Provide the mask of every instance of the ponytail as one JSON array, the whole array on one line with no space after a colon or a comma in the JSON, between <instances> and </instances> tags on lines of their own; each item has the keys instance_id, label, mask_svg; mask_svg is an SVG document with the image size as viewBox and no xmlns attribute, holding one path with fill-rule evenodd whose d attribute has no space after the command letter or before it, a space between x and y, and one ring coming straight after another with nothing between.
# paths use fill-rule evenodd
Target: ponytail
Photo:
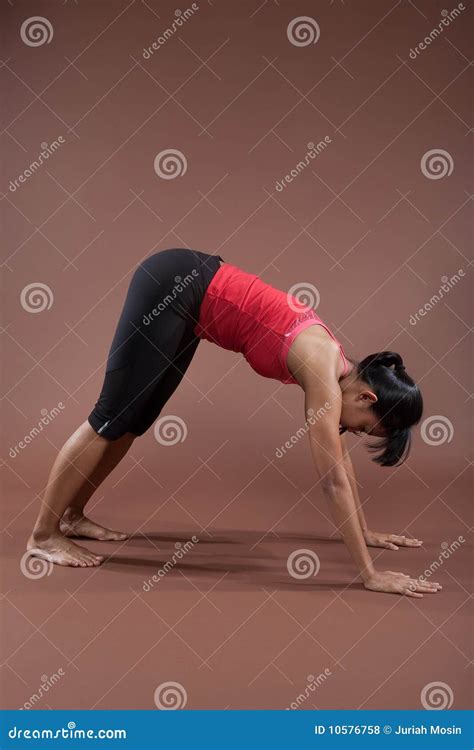
<instances>
[{"instance_id":1,"label":"ponytail","mask_svg":"<svg viewBox=\"0 0 474 750\"><path fill-rule=\"evenodd\" d=\"M408 456L411 443L411 427L421 419L423 411L423 402L420 390L408 374L400 354L389 351L383 351L368 356L357 365L358 377L371 387L377 396L378 401L371 406L387 435L368 448L378 454L373 460L383 466L392 466L401 464Z\"/></svg>"}]
</instances>

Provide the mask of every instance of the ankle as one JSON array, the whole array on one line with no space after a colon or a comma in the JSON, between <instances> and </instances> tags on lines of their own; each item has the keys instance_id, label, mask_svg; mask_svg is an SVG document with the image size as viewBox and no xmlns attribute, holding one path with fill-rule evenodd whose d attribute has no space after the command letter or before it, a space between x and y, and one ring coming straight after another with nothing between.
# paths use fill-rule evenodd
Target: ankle
<instances>
[{"instance_id":1,"label":"ankle","mask_svg":"<svg viewBox=\"0 0 474 750\"><path fill-rule=\"evenodd\" d=\"M64 512L61 520L66 523L73 523L83 518L83 513L80 509L69 506Z\"/></svg>"},{"instance_id":2,"label":"ankle","mask_svg":"<svg viewBox=\"0 0 474 750\"><path fill-rule=\"evenodd\" d=\"M39 526L35 526L32 532L31 537L32 541L39 544L48 540L55 536L60 534L59 528L55 527Z\"/></svg>"}]
</instances>

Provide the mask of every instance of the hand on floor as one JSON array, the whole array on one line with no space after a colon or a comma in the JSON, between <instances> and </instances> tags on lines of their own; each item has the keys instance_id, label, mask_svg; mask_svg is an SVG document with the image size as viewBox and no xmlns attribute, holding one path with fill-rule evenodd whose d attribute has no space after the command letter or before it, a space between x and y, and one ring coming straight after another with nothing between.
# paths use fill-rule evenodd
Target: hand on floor
<instances>
[{"instance_id":1,"label":"hand on floor","mask_svg":"<svg viewBox=\"0 0 474 750\"><path fill-rule=\"evenodd\" d=\"M367 546L378 547L394 550L398 550L399 546L412 547L418 547L422 545L422 541L404 536L400 536L395 534L381 533L368 530L364 532L364 536Z\"/></svg>"},{"instance_id":2,"label":"hand on floor","mask_svg":"<svg viewBox=\"0 0 474 750\"><path fill-rule=\"evenodd\" d=\"M436 593L441 590L442 586L436 582L429 582L425 580L412 578L408 575L400 572L386 571L380 572L375 570L372 574L364 579L364 587L372 591L399 594L417 598L423 598L423 593Z\"/></svg>"}]
</instances>

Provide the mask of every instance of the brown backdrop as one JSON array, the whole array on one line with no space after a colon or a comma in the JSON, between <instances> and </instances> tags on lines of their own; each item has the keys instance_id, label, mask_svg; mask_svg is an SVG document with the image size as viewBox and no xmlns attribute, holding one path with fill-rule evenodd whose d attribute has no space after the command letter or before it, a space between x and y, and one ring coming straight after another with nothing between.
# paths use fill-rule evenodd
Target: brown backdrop
<instances>
[{"instance_id":1,"label":"brown backdrop","mask_svg":"<svg viewBox=\"0 0 474 750\"><path fill-rule=\"evenodd\" d=\"M5 101L2 115L4 248L3 506L2 697L6 707L155 708L154 689L172 680L187 708L284 708L304 694L299 708L420 708L422 688L441 681L447 705L467 707L471 666L467 620L469 593L469 312L471 77L468 31L473 14L435 2L242 2L204 1L195 9L152 0L34 2L3 3L2 21L7 38L1 75ZM138 262L155 250L179 246L216 253L284 290L300 283L321 299L318 311L353 357L388 348L399 351L423 389L428 422L415 430L413 455L402 469L380 469L370 462L362 442L351 444L369 522L376 530L410 533L425 540L422 550L374 551L381 567L419 574L426 570L445 585L442 594L417 601L364 592L340 542L329 542L333 530L304 439L279 458L274 453L303 423L302 391L256 376L241 357L202 342L185 380L163 413L184 420L187 436L175 445L161 445L149 430L92 500L94 518L135 533L127 545L89 545L113 555L98 571L20 569L20 561L51 463L64 440L89 413L102 382L104 363L130 275ZM296 550L308 550L320 560L320 573L299 580L288 574L287 557ZM176 149L181 173L165 180L154 170L155 156ZM282 189L275 186L326 136L326 146ZM289 25L300 16L310 16L310 37L290 36ZM170 559L173 568L148 592L143 584ZM200 541L176 561L176 552L194 533ZM28 168L46 148L44 163ZM41 16L36 32L27 19ZM161 46L144 54L165 33Z\"/></svg>"}]
</instances>

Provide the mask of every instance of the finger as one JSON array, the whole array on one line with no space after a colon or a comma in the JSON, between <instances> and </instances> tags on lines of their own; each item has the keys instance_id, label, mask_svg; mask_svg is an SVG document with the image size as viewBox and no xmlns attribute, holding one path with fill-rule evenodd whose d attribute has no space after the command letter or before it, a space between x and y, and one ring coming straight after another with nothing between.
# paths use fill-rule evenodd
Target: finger
<instances>
[{"instance_id":1,"label":"finger","mask_svg":"<svg viewBox=\"0 0 474 750\"><path fill-rule=\"evenodd\" d=\"M409 585L412 589L417 591L434 592L438 591L438 585L413 579L410 579Z\"/></svg>"},{"instance_id":2,"label":"finger","mask_svg":"<svg viewBox=\"0 0 474 750\"><path fill-rule=\"evenodd\" d=\"M388 542L383 546L387 549L393 550L397 550L400 548L394 544L390 542Z\"/></svg>"},{"instance_id":3,"label":"finger","mask_svg":"<svg viewBox=\"0 0 474 750\"><path fill-rule=\"evenodd\" d=\"M423 595L424 594L415 592L409 589L408 589L403 593L407 596L417 598L423 598Z\"/></svg>"},{"instance_id":4,"label":"finger","mask_svg":"<svg viewBox=\"0 0 474 750\"><path fill-rule=\"evenodd\" d=\"M428 586L431 588L438 588L442 585L436 581L427 581L423 578L413 578L412 580L417 582L418 583L422 586Z\"/></svg>"},{"instance_id":5,"label":"finger","mask_svg":"<svg viewBox=\"0 0 474 750\"><path fill-rule=\"evenodd\" d=\"M403 536L394 535L390 535L389 540L393 542L402 546L414 546L422 543L421 541L415 538L411 538L401 535Z\"/></svg>"}]
</instances>

